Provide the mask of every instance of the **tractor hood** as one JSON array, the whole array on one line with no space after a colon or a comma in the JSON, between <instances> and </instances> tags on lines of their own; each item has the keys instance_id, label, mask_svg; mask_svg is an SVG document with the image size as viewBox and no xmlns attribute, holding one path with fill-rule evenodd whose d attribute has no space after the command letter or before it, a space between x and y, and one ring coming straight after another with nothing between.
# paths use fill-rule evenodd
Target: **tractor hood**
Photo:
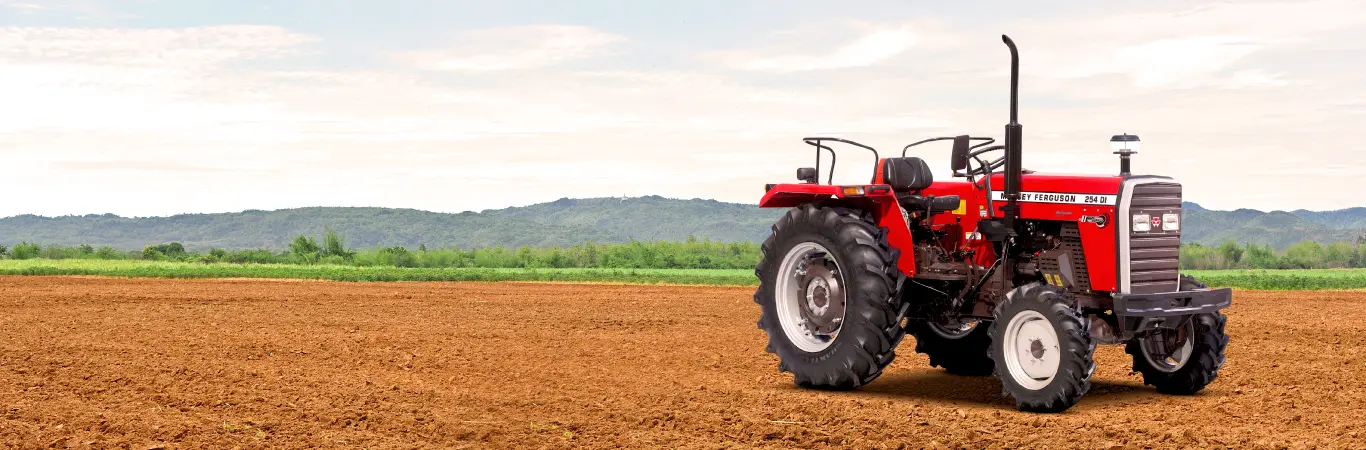
<instances>
[{"instance_id":1,"label":"tractor hood","mask_svg":"<svg viewBox=\"0 0 1366 450\"><path fill-rule=\"evenodd\" d=\"M1093 199L1089 203L1086 198L1067 198L1068 194L1085 196L1090 195L1114 196L1118 193L1124 177L1116 175L1102 175L1043 173L1021 173L1021 201L1072 203L1086 204L1098 201L1102 204L1113 204L1113 198L1105 199ZM991 180L993 200L1004 200L1004 192L1005 176L999 173L992 175Z\"/></svg>"},{"instance_id":2,"label":"tractor hood","mask_svg":"<svg viewBox=\"0 0 1366 450\"><path fill-rule=\"evenodd\" d=\"M1021 202L1032 204L1065 204L1103 206L1113 206L1117 204L1117 196L1126 177L1115 175L1102 175L1043 173L1034 172L1021 174ZM924 191L927 195L956 195L967 196L972 191L971 184L961 178L954 181L938 182ZM992 174L990 181L992 203L1005 201L1004 192L1005 178L1003 173ZM986 183L985 179L978 179L978 186L985 187Z\"/></svg>"}]
</instances>

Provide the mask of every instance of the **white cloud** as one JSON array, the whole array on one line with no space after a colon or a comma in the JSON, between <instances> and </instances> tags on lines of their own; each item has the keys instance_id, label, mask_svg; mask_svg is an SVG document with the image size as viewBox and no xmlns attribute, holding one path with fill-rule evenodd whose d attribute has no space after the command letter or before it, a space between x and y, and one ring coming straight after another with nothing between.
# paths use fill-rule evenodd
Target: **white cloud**
<instances>
[{"instance_id":1,"label":"white cloud","mask_svg":"<svg viewBox=\"0 0 1366 450\"><path fill-rule=\"evenodd\" d=\"M796 72L819 71L865 67L886 62L905 53L930 38L937 47L945 45L943 38L948 35L940 31L939 24L929 21L920 21L891 24L884 24L853 20L834 20L769 33L763 45L750 49L709 52L703 58L736 70L766 72Z\"/></svg>"},{"instance_id":2,"label":"white cloud","mask_svg":"<svg viewBox=\"0 0 1366 450\"><path fill-rule=\"evenodd\" d=\"M445 48L408 52L401 54L400 58L425 69L453 71L498 71L550 67L567 61L611 54L613 46L626 42L626 37L607 33L589 27L561 25L539 25L486 29L462 32Z\"/></svg>"},{"instance_id":3,"label":"white cloud","mask_svg":"<svg viewBox=\"0 0 1366 450\"><path fill-rule=\"evenodd\" d=\"M1019 25L1031 46L1048 50L1034 51L1022 72L1045 77L1069 79L1117 75L1129 78L1133 87L1148 89L1158 88L1181 89L1236 83L1244 87L1277 87L1279 83L1247 83L1249 74L1231 80L1226 72L1255 54L1271 50L1292 49L1305 45L1323 44L1322 38L1333 33L1366 25L1366 2L1351 0L1324 0L1290 1L1274 0L1258 2L1222 2L1200 5L1181 12L1154 10L1136 13L1117 13L1095 18L1067 18L1021 21Z\"/></svg>"},{"instance_id":4,"label":"white cloud","mask_svg":"<svg viewBox=\"0 0 1366 450\"><path fill-rule=\"evenodd\" d=\"M1280 87L1287 86L1290 82L1284 79L1282 74L1273 74L1261 69L1251 69L1235 72L1229 79L1226 88L1233 89L1248 88L1271 87Z\"/></svg>"},{"instance_id":5,"label":"white cloud","mask_svg":"<svg viewBox=\"0 0 1366 450\"><path fill-rule=\"evenodd\" d=\"M0 7L21 10L35 11L44 9L41 5L32 3L12 1L4 0L6 1L0 1Z\"/></svg>"},{"instance_id":6,"label":"white cloud","mask_svg":"<svg viewBox=\"0 0 1366 450\"><path fill-rule=\"evenodd\" d=\"M791 54L767 57L760 57L741 63L740 68L747 70L772 71L799 71L840 69L865 66L878 63L906 51L916 42L916 36L910 29L904 28L875 30L827 54L806 55L802 54Z\"/></svg>"},{"instance_id":7,"label":"white cloud","mask_svg":"<svg viewBox=\"0 0 1366 450\"><path fill-rule=\"evenodd\" d=\"M1192 77L1217 71L1260 49L1260 45L1248 41L1246 37L1230 36L1197 36L1184 38L1159 40L1122 48L1117 51L1113 62L1115 71L1127 71L1138 87L1151 87L1168 85Z\"/></svg>"},{"instance_id":8,"label":"white cloud","mask_svg":"<svg viewBox=\"0 0 1366 450\"><path fill-rule=\"evenodd\" d=\"M320 205L377 205L451 211L503 207L563 197L651 194L755 202L764 183L793 179L793 168L812 165L812 152L800 137L836 134L875 146L885 156L925 137L968 133L999 137L1005 117L1007 54L997 35L963 27L992 28L966 17L959 22L837 22L834 27L788 30L730 50L667 55L645 38L619 36L588 27L544 25L467 31L434 48L394 52L397 66L342 70L291 58L328 49L320 38L269 25L160 29L0 28L0 95L10 107L0 110L0 144L14 170L5 180L15 186L46 185L41 196L19 196L0 205L0 215L111 212L142 215ZM1122 131L1143 135L1146 151L1134 162L1137 170L1175 175L1187 183L1190 198L1213 207L1233 205L1254 194L1307 206L1302 191L1256 182L1229 191L1227 177L1210 177L1209 167L1250 176L1266 165L1299 166L1288 155L1344 164L1324 176L1346 183L1350 167L1365 165L1340 153L1354 143L1352 128L1362 108L1353 58L1301 58L1304 49L1358 55L1366 49L1350 35L1359 18L1325 17L1306 25L1283 19L1298 10L1321 15L1332 5L1345 17L1358 5L1317 1L1293 4L1220 4L1188 14L1120 12L1099 17L1039 18L1003 25L1021 46L1025 165L1034 170L1112 174L1117 166L1105 140ZM861 149L841 150L835 182L865 182L871 162ZM948 146L930 144L910 152L928 159L937 177L947 177ZM645 52L674 64L667 68L646 67L637 59ZM1317 186L1313 175L1285 174L1297 186ZM1327 206L1343 200L1331 194L1308 197ZM357 56L331 52L327 60Z\"/></svg>"},{"instance_id":9,"label":"white cloud","mask_svg":"<svg viewBox=\"0 0 1366 450\"><path fill-rule=\"evenodd\" d=\"M252 92L249 88L224 79L236 75L231 63L246 60L282 57L301 53L300 46L315 39L279 28L258 26L223 26L188 29L140 30L44 28L0 28L0 97L13 107L0 110L0 132L43 130L51 132L117 132L228 138L279 134L280 106Z\"/></svg>"}]
</instances>

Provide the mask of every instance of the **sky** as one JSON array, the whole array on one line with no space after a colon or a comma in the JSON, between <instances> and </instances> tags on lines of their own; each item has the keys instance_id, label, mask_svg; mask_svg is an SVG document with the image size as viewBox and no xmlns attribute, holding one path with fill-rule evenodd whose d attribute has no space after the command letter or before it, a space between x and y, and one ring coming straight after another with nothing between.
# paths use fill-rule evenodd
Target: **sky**
<instances>
[{"instance_id":1,"label":"sky","mask_svg":"<svg viewBox=\"0 0 1366 450\"><path fill-rule=\"evenodd\" d=\"M1366 113L1366 2L1351 0L1070 2L850 0L538 1L386 0L0 0L0 189L0 214L157 216L313 206L384 206L451 212L504 208L574 197L655 195L757 203L765 183L795 182L795 169L815 163L803 136L837 136L872 145L885 157L923 138L968 134L1001 139L1008 118L1009 54L1000 37L1009 34L1021 50L1020 110L1025 168L1042 172L1113 174L1119 170L1108 139L1118 133L1138 134L1144 145L1132 164L1136 173L1172 175L1185 185L1185 199L1216 209L1335 209L1366 205L1353 187L1366 168L1366 154L1356 146ZM867 182L874 163L870 152L840 147L834 182ZM917 146L907 154L925 158L939 179L950 179L947 143Z\"/></svg>"}]
</instances>

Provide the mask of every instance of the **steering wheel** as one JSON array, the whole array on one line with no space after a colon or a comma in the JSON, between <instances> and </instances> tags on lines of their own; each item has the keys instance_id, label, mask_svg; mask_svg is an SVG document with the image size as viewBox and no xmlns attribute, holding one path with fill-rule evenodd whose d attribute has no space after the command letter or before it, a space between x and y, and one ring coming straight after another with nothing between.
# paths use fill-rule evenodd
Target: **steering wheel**
<instances>
[{"instance_id":1,"label":"steering wheel","mask_svg":"<svg viewBox=\"0 0 1366 450\"><path fill-rule=\"evenodd\" d=\"M979 166L976 168L969 167L966 172L955 173L955 175L965 177L989 174L1004 165L1006 159L1004 155L989 162L982 159L980 156L986 153L1005 149L1005 145L995 145L975 150L968 154L968 158L978 161ZM992 143L988 142L971 148L976 148Z\"/></svg>"}]
</instances>

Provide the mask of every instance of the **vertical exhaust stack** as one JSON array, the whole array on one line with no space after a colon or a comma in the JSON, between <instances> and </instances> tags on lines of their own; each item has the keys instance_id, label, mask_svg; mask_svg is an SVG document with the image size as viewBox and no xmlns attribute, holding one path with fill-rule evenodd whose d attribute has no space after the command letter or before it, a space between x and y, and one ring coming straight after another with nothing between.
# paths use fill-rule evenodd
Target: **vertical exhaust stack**
<instances>
[{"instance_id":1,"label":"vertical exhaust stack","mask_svg":"<svg viewBox=\"0 0 1366 450\"><path fill-rule=\"evenodd\" d=\"M1018 89L1019 67L1018 51L1013 41L1008 36L1002 35L1003 40L1010 50L1011 60L1010 123L1005 126L1005 159L1004 171L1005 181L1004 194L1008 204L1004 207L1005 223L1006 227L1016 232L1016 220L1018 216L1018 200L1020 196L1021 158L1021 148L1022 126L1017 122L1018 116Z\"/></svg>"}]
</instances>

